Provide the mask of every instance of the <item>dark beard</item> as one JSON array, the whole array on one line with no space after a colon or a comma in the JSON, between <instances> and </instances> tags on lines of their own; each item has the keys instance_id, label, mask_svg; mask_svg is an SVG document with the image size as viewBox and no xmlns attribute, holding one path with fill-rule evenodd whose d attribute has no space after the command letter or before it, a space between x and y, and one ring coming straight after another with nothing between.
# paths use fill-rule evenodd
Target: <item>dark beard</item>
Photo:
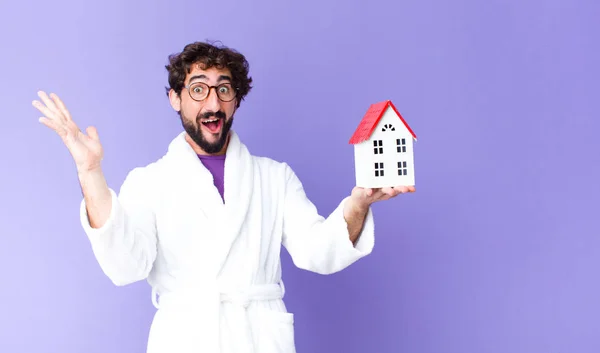
<instances>
[{"instance_id":1,"label":"dark beard","mask_svg":"<svg viewBox=\"0 0 600 353\"><path fill-rule=\"evenodd\" d=\"M214 154L220 152L226 144L233 121L233 116L227 121L225 121L225 113L221 111L216 112L208 112L197 117L197 126L194 126L190 120L185 118L181 112L179 113L183 127L192 140L204 151L209 154ZM211 117L215 117L224 120L219 139L213 143L208 142L205 138L201 129L201 118L207 119Z\"/></svg>"}]
</instances>

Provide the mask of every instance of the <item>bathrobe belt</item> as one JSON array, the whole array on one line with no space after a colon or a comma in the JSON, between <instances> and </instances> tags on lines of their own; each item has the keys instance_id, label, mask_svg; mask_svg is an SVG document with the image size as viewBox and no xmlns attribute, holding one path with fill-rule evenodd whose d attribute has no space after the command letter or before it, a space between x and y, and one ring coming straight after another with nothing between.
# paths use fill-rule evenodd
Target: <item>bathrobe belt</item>
<instances>
[{"instance_id":1,"label":"bathrobe belt","mask_svg":"<svg viewBox=\"0 0 600 353\"><path fill-rule=\"evenodd\" d=\"M246 309L253 301L274 300L283 298L285 293L283 281L278 284L259 284L250 286L245 291L235 290L219 290L216 286L210 287L199 284L197 290L190 289L171 292L159 296L159 301L156 300L156 292L152 290L152 302L157 309L175 308L175 312L182 314L181 321L186 327L182 328L194 337L188 337L189 341L194 343L194 347L188 347L190 352L197 351L218 353L220 342L220 313L221 303L226 302L232 303L234 310L229 312L236 316L227 319L232 324L245 326L240 332L244 332L247 337L235 337L237 342L241 343L240 348L246 349L248 353L254 353L251 343L252 339Z\"/></svg>"}]
</instances>

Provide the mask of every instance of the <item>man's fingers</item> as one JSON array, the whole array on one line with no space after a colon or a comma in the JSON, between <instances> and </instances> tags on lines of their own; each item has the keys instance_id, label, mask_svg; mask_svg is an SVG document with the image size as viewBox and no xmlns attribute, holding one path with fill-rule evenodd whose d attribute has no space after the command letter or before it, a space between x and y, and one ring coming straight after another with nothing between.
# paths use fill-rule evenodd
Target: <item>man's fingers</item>
<instances>
[{"instance_id":1,"label":"man's fingers","mask_svg":"<svg viewBox=\"0 0 600 353\"><path fill-rule=\"evenodd\" d=\"M408 186L400 185L400 186L377 188L364 188L364 195L369 198L375 201L386 200L396 196L404 193L415 192L414 186Z\"/></svg>"},{"instance_id":2,"label":"man's fingers","mask_svg":"<svg viewBox=\"0 0 600 353\"><path fill-rule=\"evenodd\" d=\"M66 119L72 121L72 117L71 117L70 113L63 102L56 94L52 93L51 92L50 96L58 109L63 115Z\"/></svg>"},{"instance_id":3,"label":"man's fingers","mask_svg":"<svg viewBox=\"0 0 600 353\"><path fill-rule=\"evenodd\" d=\"M364 196L368 199L370 203L374 202L387 200L396 196L404 193L415 192L415 187L411 186L399 185L400 186L377 188L364 188Z\"/></svg>"},{"instance_id":4,"label":"man's fingers","mask_svg":"<svg viewBox=\"0 0 600 353\"><path fill-rule=\"evenodd\" d=\"M43 104L38 101L33 102L35 107L43 113L49 118L54 120L58 123L63 124L65 129L69 127L64 125L65 123L72 122L72 120L68 119L65 115L57 106L53 100L49 98L47 94L43 91L39 91L38 94L43 103Z\"/></svg>"},{"instance_id":5,"label":"man's fingers","mask_svg":"<svg viewBox=\"0 0 600 353\"><path fill-rule=\"evenodd\" d=\"M385 187L381 189L382 194L386 195L390 195L390 196L394 194L395 192L394 188L390 187Z\"/></svg>"},{"instance_id":6,"label":"man's fingers","mask_svg":"<svg viewBox=\"0 0 600 353\"><path fill-rule=\"evenodd\" d=\"M382 200L386 200L393 197L396 197L397 195L409 192L409 188L405 186L396 186L394 187L387 187L382 189L382 191L383 195L379 198Z\"/></svg>"},{"instance_id":7,"label":"man's fingers","mask_svg":"<svg viewBox=\"0 0 600 353\"><path fill-rule=\"evenodd\" d=\"M56 121L60 119L55 112L54 112L42 103L36 100L35 99L32 103L33 106L37 109L49 119Z\"/></svg>"},{"instance_id":8,"label":"man's fingers","mask_svg":"<svg viewBox=\"0 0 600 353\"><path fill-rule=\"evenodd\" d=\"M44 91L39 91L38 94L38 96L42 101L48 108L51 111L55 113L60 113L54 102L52 101Z\"/></svg>"},{"instance_id":9,"label":"man's fingers","mask_svg":"<svg viewBox=\"0 0 600 353\"><path fill-rule=\"evenodd\" d=\"M60 133L64 136L69 132L75 134L80 130L73 121L73 120L66 118L64 112L57 110L51 110L50 106L54 105L51 101L49 106L48 104L45 105L41 102L35 99L32 103L33 106L38 109L41 113L45 115L45 118L53 122L52 126L55 131L59 132L57 129L60 128ZM44 94L39 93L43 98ZM58 109L55 105L54 109ZM49 127L51 127L47 124L44 124Z\"/></svg>"},{"instance_id":10,"label":"man's fingers","mask_svg":"<svg viewBox=\"0 0 600 353\"><path fill-rule=\"evenodd\" d=\"M394 187L395 190L399 190L403 193L415 192L415 187L413 186L409 186L402 185Z\"/></svg>"},{"instance_id":11,"label":"man's fingers","mask_svg":"<svg viewBox=\"0 0 600 353\"><path fill-rule=\"evenodd\" d=\"M62 138L64 139L67 133L65 128L60 124L53 120L46 117L39 117L39 122L53 130Z\"/></svg>"}]
</instances>

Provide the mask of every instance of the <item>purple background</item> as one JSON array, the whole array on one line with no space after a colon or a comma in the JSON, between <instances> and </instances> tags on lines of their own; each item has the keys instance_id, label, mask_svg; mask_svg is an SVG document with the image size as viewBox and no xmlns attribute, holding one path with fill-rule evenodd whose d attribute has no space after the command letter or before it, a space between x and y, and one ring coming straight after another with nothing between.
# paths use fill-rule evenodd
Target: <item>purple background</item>
<instances>
[{"instance_id":1,"label":"purple background","mask_svg":"<svg viewBox=\"0 0 600 353\"><path fill-rule=\"evenodd\" d=\"M115 288L98 267L77 217L81 197L71 157L55 133L37 122L39 114L30 104L39 89L60 94L81 127L96 125L106 150L104 169L111 187L118 188L129 170L159 158L182 126L164 94L166 56L193 40L218 39L248 55L256 86L242 106L234 126L253 153L288 162L295 169L321 213L328 214L353 187L353 149L347 142L369 104L391 98L416 132L417 193L374 205L377 241L374 253L345 271L331 276L321 276L295 269L286 253L283 260L289 310L296 314L297 352L523 353L592 352L600 351L600 242L598 141L600 98L599 4L590 1L428 1L293 1L101 1L93 2L59 1L0 2L0 115L2 123L0 143L2 212L0 352L121 353L144 352L153 309L146 282Z\"/></svg>"}]
</instances>

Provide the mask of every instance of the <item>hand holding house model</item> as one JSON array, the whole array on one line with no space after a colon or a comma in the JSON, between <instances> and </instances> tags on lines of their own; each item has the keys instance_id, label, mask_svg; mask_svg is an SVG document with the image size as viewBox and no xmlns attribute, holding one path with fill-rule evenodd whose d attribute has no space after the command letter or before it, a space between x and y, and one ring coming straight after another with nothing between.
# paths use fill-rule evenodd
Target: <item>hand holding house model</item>
<instances>
[{"instance_id":1,"label":"hand holding house model","mask_svg":"<svg viewBox=\"0 0 600 353\"><path fill-rule=\"evenodd\" d=\"M390 100L372 104L366 112L349 142L354 145L355 167L356 186L366 188L377 188L401 186L415 186L415 178L413 140L416 141L416 136L412 130Z\"/></svg>"}]
</instances>

